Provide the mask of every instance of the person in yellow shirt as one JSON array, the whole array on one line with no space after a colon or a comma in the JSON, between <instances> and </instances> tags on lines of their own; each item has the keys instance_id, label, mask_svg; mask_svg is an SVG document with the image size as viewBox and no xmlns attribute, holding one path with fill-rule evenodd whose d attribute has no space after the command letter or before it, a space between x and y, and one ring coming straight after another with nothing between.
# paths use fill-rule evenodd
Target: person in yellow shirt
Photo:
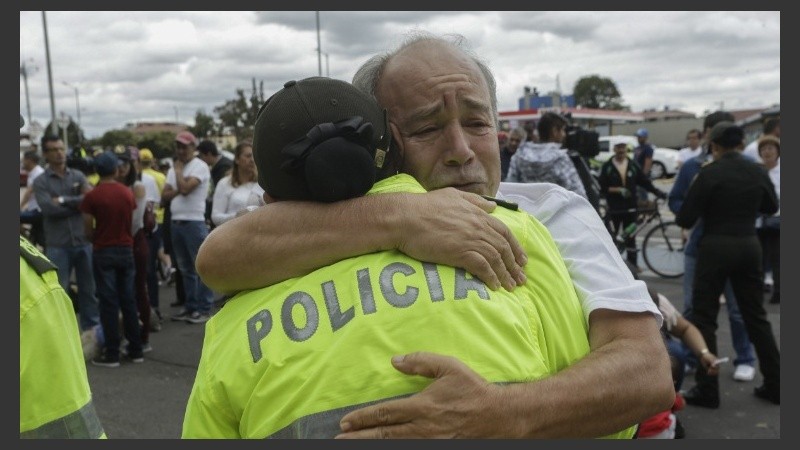
<instances>
[{"instance_id":1,"label":"person in yellow shirt","mask_svg":"<svg viewBox=\"0 0 800 450\"><path fill-rule=\"evenodd\" d=\"M161 205L160 197L166 182L166 176L154 167L155 161L152 151L146 147L139 150L139 161L143 173L154 177L157 186L159 198L155 200L156 228L148 236L149 251L147 269L147 285L151 308L155 311L158 320L151 320L151 331L160 331L162 317L160 309L158 274L159 266L164 267L168 274L171 267L171 257L165 253L163 246L163 233L164 209Z\"/></svg>"},{"instance_id":2,"label":"person in yellow shirt","mask_svg":"<svg viewBox=\"0 0 800 450\"><path fill-rule=\"evenodd\" d=\"M529 256L524 270L528 281L512 292L502 289L493 290L463 269L418 261L392 249L347 259L266 288L242 292L231 299L207 323L201 359L185 414L182 436L188 438L333 438L340 432L340 421L346 413L381 400L406 397L420 391L432 382L426 377L407 377L389 364L393 355L420 351L444 354L464 362L476 373L478 389L492 391L498 400L515 395L515 387L505 385L546 379L566 369L589 354L588 325L564 263L547 229L534 218L509 203L491 213L510 227ZM265 201L306 200L333 202L366 195L388 196L395 192L425 193L422 187L412 176L397 173L397 152L389 149L391 136L385 115L373 98L343 81L315 77L287 83L262 106L256 123L254 145L260 185L265 189ZM495 204L475 194L475 209L491 210ZM607 437L630 438L636 429L632 425ZM510 410L509 418L525 420Z\"/></svg>"}]
</instances>

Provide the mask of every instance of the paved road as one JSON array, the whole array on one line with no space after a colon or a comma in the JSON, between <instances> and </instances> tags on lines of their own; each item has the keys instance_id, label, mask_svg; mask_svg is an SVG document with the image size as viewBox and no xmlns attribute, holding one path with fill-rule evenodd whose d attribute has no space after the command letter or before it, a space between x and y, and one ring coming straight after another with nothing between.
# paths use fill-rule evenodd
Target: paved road
<instances>
[{"instance_id":1,"label":"paved road","mask_svg":"<svg viewBox=\"0 0 800 450\"><path fill-rule=\"evenodd\" d=\"M166 321L161 332L150 334L154 350L146 355L146 361L142 364L123 363L120 368L110 369L88 365L88 374L97 409L109 438L180 438L183 414L198 364L204 329L203 325ZM733 367L729 364L723 368L720 380L722 405L717 411L689 406L678 414L686 428L688 438L780 438L780 407L762 401L752 396L752 390L760 379L760 374L754 382L739 383L732 380ZM664 280L645 272L641 276L649 285L665 295L680 309L682 305L681 279ZM734 356L724 307L720 316L721 326L718 333L721 356ZM160 292L163 311L167 313L179 310L168 305L176 298L172 287L162 286ZM780 339L780 306L767 304L767 308L777 338ZM694 380L688 379L685 383L690 387Z\"/></svg>"}]
</instances>

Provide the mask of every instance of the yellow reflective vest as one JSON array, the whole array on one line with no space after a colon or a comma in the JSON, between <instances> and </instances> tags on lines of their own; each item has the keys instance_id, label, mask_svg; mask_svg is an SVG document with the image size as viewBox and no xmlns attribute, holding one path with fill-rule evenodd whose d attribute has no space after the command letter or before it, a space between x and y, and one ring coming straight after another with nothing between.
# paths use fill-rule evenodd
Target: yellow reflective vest
<instances>
[{"instance_id":1,"label":"yellow reflective vest","mask_svg":"<svg viewBox=\"0 0 800 450\"><path fill-rule=\"evenodd\" d=\"M390 364L391 356L424 350L454 356L492 383L515 383L547 378L589 354L588 327L563 260L546 228L527 213L498 207L492 214L508 225L528 254L525 272L529 282L511 293L503 289L493 291L463 269L417 261L397 251L385 251L346 259L303 276L234 296L207 324L200 363L185 415L182 434L183 438L330 438L339 433L339 421L345 413L377 401L410 395L422 390L432 381L428 378L403 375ZM396 192L426 192L411 176L400 175L378 182L369 194ZM632 437L633 427L610 437Z\"/></svg>"},{"instance_id":2,"label":"yellow reflective vest","mask_svg":"<svg viewBox=\"0 0 800 450\"><path fill-rule=\"evenodd\" d=\"M76 318L70 298L59 284L55 267L39 250L20 236L20 438L106 438L105 434L93 405L85 365Z\"/></svg>"}]
</instances>

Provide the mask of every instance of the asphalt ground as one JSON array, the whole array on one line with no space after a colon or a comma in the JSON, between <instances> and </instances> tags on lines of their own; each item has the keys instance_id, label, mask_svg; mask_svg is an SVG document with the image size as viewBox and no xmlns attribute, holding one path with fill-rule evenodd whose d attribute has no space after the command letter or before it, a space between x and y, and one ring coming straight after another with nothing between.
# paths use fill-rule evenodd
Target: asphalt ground
<instances>
[{"instance_id":1,"label":"asphalt ground","mask_svg":"<svg viewBox=\"0 0 800 450\"><path fill-rule=\"evenodd\" d=\"M205 326L173 321L166 319L160 332L151 333L152 352L145 354L145 362L140 364L125 362L118 368L105 368L87 364L87 371L96 409L109 438L152 438L171 439L180 437L185 406L192 386L200 356ZM688 405L677 414L685 427L687 439L780 438L780 407L756 398L752 393L754 387L761 383L760 373L752 382L737 382L732 379L733 364L724 364L720 377L721 405L719 409L713 410ZM639 276L652 287L670 299L678 309L682 309L682 278L664 279L646 271ZM721 307L718 334L719 356L735 357L732 348L726 308ZM172 313L178 313L181 309L168 306L176 300L174 286L161 285L160 292L162 311L166 318ZM780 343L780 305L765 304L776 338ZM686 377L684 389L694 385L693 377Z\"/></svg>"}]
</instances>

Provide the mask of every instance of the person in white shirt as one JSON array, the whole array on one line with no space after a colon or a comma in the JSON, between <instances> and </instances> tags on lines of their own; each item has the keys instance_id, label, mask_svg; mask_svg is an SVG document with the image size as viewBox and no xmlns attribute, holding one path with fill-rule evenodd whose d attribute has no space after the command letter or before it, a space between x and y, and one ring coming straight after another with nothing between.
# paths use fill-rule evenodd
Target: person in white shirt
<instances>
[{"instance_id":1,"label":"person in white shirt","mask_svg":"<svg viewBox=\"0 0 800 450\"><path fill-rule=\"evenodd\" d=\"M702 133L699 129L692 129L686 135L687 146L678 151L678 155L677 168L690 159L700 155L702 151L701 141Z\"/></svg>"},{"instance_id":2,"label":"person in white shirt","mask_svg":"<svg viewBox=\"0 0 800 450\"><path fill-rule=\"evenodd\" d=\"M207 164L195 156L197 140L193 134L186 130L177 134L175 141L175 159L167 174L166 181L162 194L162 200L170 202L171 223L170 230L175 265L177 264L182 278L186 301L184 310L170 319L177 321L186 321L190 323L205 323L210 317L214 294L199 277L196 270L195 261L199 248L208 235L209 228L205 221L206 198L211 178L210 170Z\"/></svg>"},{"instance_id":3,"label":"person in white shirt","mask_svg":"<svg viewBox=\"0 0 800 450\"><path fill-rule=\"evenodd\" d=\"M249 207L256 207L265 205L263 197L264 191L258 184L258 173L253 154L252 142L244 141L235 146L233 167L230 175L223 177L215 188L212 205L211 218L216 227L247 211Z\"/></svg>"},{"instance_id":4,"label":"person in white shirt","mask_svg":"<svg viewBox=\"0 0 800 450\"><path fill-rule=\"evenodd\" d=\"M22 167L27 173L27 179L26 188L20 201L20 224L28 224L31 226L29 236L32 243L44 249L45 245L45 239L42 221L42 213L33 191L33 183L36 178L44 172L44 168L39 164L40 160L39 153L35 150L28 150L23 155Z\"/></svg>"},{"instance_id":5,"label":"person in white shirt","mask_svg":"<svg viewBox=\"0 0 800 450\"><path fill-rule=\"evenodd\" d=\"M765 272L771 271L772 277L772 292L770 300L770 304L780 304L780 209L774 215L758 217L756 223L758 235L761 243ZM774 187L780 201L780 139L770 135L766 135L758 140L758 151Z\"/></svg>"},{"instance_id":6,"label":"person in white shirt","mask_svg":"<svg viewBox=\"0 0 800 450\"><path fill-rule=\"evenodd\" d=\"M398 50L371 58L356 73L352 84L377 98L393 128L393 150L403 152L403 171L414 176L429 192L425 194L387 194L324 204L287 201L270 203L214 231L203 244L197 260L198 270L213 289L229 292L273 284L348 257L384 249L397 249L416 259L462 267L494 289L516 287L526 258L508 229L484 213L496 206L480 195L498 195L517 203L547 227L564 259L588 319L592 353L570 368L542 381L523 383L502 390L502 398L496 398L471 369L453 359L422 352L397 358L394 367L404 373L436 377L429 387L414 396L352 412L343 418L343 437L424 437L460 434L464 436L576 436L600 436L625 428L667 408L675 398L666 351L658 330L662 317L642 282L633 279L597 213L585 198L550 183L500 183L500 157L496 126L496 87L489 68L456 42L422 33L408 39ZM456 403L476 428L466 427L444 411ZM503 420L509 410L515 411L514 421ZM376 408L387 413L381 423Z\"/></svg>"}]
</instances>

